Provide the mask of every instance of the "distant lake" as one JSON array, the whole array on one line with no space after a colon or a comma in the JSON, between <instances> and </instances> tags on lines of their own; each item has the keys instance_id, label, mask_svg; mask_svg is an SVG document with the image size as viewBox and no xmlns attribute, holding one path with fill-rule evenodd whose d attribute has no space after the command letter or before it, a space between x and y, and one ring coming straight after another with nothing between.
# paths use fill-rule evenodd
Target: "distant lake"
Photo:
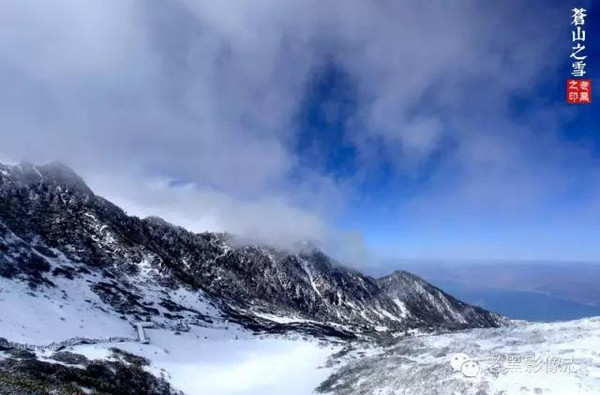
<instances>
[{"instance_id":1,"label":"distant lake","mask_svg":"<svg viewBox=\"0 0 600 395\"><path fill-rule=\"evenodd\" d=\"M451 283L441 284L437 282L436 286L462 301L482 307L486 309L506 316L510 318L532 321L548 322L570 320L594 316L600 316L600 307L581 304L534 292L507 290L485 289L468 289L458 284Z\"/></svg>"}]
</instances>

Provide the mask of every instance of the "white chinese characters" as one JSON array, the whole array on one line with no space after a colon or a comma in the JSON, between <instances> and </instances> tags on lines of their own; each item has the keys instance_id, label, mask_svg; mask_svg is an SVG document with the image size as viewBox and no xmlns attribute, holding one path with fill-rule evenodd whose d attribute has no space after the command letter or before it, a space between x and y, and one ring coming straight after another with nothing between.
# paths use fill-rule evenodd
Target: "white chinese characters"
<instances>
[{"instance_id":1,"label":"white chinese characters","mask_svg":"<svg viewBox=\"0 0 600 395\"><path fill-rule=\"evenodd\" d=\"M584 61L587 57L585 50L586 46L584 45L586 38L586 34L584 27L587 15L587 10L583 8L572 8L572 20L571 24L575 28L572 32L572 43L573 41L572 51L570 57L573 61L571 74L575 77L583 77L586 73L585 69L586 65Z\"/></svg>"}]
</instances>

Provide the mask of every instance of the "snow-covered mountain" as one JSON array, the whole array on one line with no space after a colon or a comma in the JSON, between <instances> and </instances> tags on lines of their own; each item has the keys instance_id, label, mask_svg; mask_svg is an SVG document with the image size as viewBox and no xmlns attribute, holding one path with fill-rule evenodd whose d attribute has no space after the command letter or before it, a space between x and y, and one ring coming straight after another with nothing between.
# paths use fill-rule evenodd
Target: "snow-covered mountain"
<instances>
[{"instance_id":1,"label":"snow-covered mountain","mask_svg":"<svg viewBox=\"0 0 600 395\"><path fill-rule=\"evenodd\" d=\"M229 318L250 328L283 331L292 327L319 334L348 337L372 331L397 331L418 328L448 328L497 327L506 322L503 318L480 308L464 304L415 276L402 272L377 280L338 264L317 249L309 248L294 253L258 245L234 246L227 235L211 233L196 234L156 218L141 219L130 216L109 201L96 195L74 171L59 163L40 166L25 163L15 166L0 165L0 277L26 281L35 292L43 293L60 288L64 293L84 282L93 295L115 312L129 319L148 320L166 325L187 324L208 319L202 309L180 302L174 290L185 290L188 300L199 295Z\"/></svg>"},{"instance_id":2,"label":"snow-covered mountain","mask_svg":"<svg viewBox=\"0 0 600 395\"><path fill-rule=\"evenodd\" d=\"M195 234L156 218L141 219L126 215L121 209L93 193L79 176L63 165L57 163L41 166L26 164L0 167L0 394L110 394L278 394L301 395L310 393L357 394L595 394L600 386L600 358L595 349L600 338L600 321L595 319L549 324L516 323L456 299L414 275L400 271L378 280L343 267L316 249L308 247L298 253L256 245L236 246L228 235L209 233Z\"/></svg>"}]
</instances>

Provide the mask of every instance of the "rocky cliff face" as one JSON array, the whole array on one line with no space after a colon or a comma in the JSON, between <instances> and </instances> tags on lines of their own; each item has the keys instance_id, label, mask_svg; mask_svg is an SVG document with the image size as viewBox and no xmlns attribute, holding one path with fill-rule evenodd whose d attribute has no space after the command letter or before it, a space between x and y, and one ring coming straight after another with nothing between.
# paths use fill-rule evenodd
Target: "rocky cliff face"
<instances>
[{"instance_id":1,"label":"rocky cliff face","mask_svg":"<svg viewBox=\"0 0 600 395\"><path fill-rule=\"evenodd\" d=\"M506 322L500 316L460 302L417 277L406 272L398 272L381 279L375 279L340 265L318 250L310 248L294 253L259 245L235 246L227 235L211 233L196 234L156 218L142 219L126 215L124 211L92 191L77 174L62 164L56 163L40 166L25 164L14 166L0 165L0 276L28 282L32 288L41 290L55 286L53 278L60 276L76 281L87 281L91 289L120 314L148 320L201 320L207 318L202 312L173 299L170 291L182 287L207 299L228 317L249 326L279 330L301 325L312 330L340 335L373 330L403 330L411 328L445 328L496 327Z\"/></svg>"}]
</instances>

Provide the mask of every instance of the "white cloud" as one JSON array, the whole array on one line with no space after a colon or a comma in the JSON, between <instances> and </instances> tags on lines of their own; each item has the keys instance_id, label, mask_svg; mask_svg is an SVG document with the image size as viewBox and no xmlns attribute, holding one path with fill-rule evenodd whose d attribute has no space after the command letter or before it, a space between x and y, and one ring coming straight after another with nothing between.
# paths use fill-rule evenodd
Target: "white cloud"
<instances>
[{"instance_id":1,"label":"white cloud","mask_svg":"<svg viewBox=\"0 0 600 395\"><path fill-rule=\"evenodd\" d=\"M317 243L325 241L328 236L328 226L317 212L312 212L296 207L284 197L264 197L248 200L241 200L215 190L199 188L192 183L182 184L173 184L171 180L163 178L148 179L132 178L126 175L110 176L96 174L88 177L90 187L99 194L104 196L125 210L128 214L142 217L151 216L158 216L174 224L195 232L211 231L222 232L234 232L236 236L242 240L273 244L288 249L301 239Z\"/></svg>"},{"instance_id":2,"label":"white cloud","mask_svg":"<svg viewBox=\"0 0 600 395\"><path fill-rule=\"evenodd\" d=\"M337 239L334 218L353 197L354 187L383 162L393 162L398 172L414 174L449 140L456 146L449 154L449 165L433 175L428 193L409 203L416 207L433 202L435 208L468 209L481 200L492 206L509 199L511 208L561 188L562 163L573 154L551 143L538 144L538 137L552 136L554 129L538 127L557 115L543 106L526 116L514 117L506 103L514 94L534 91L539 74L553 75L563 59L555 47L558 33L552 23L565 15L549 9L536 9L537 23L515 23L526 6L505 3L459 2L307 0L301 2L180 0L174 2L57 0L47 4L26 0L10 0L0 3L0 53L0 156L39 163L60 158L88 177L105 194L135 212L160 215L193 229L220 229L286 243L298 238ZM360 162L356 174L341 180L315 169L302 167L293 146L298 132L295 116L305 97L307 81L328 61L347 72L356 88L358 111L348 122L346 139L355 146ZM181 181L184 186L166 187L165 180ZM153 190L146 182L162 180ZM533 158L547 158L541 166Z\"/></svg>"}]
</instances>

